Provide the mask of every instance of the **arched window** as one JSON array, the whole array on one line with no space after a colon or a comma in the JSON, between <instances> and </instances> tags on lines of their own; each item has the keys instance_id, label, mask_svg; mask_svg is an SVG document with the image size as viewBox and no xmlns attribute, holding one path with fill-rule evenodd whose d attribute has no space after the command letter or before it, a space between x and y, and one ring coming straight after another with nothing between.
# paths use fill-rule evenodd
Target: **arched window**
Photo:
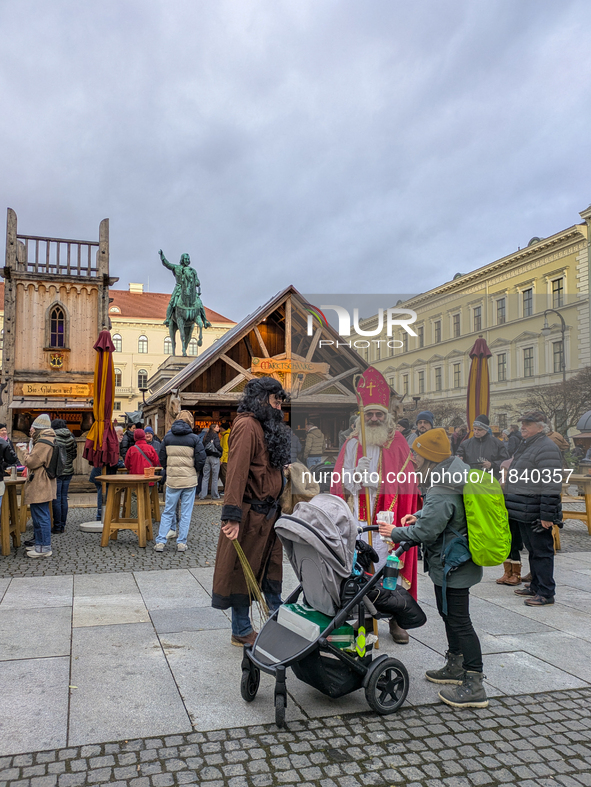
<instances>
[{"instance_id":1,"label":"arched window","mask_svg":"<svg viewBox=\"0 0 591 787\"><path fill-rule=\"evenodd\" d=\"M172 353L172 342L169 336L164 339L164 354L169 355L173 354Z\"/></svg>"},{"instance_id":2,"label":"arched window","mask_svg":"<svg viewBox=\"0 0 591 787\"><path fill-rule=\"evenodd\" d=\"M142 389L143 388L147 388L148 374L146 370L140 369L138 372L138 388Z\"/></svg>"},{"instance_id":3,"label":"arched window","mask_svg":"<svg viewBox=\"0 0 591 787\"><path fill-rule=\"evenodd\" d=\"M115 347L115 352L122 352L122 339L121 335L117 334L116 334L112 336L112 340Z\"/></svg>"},{"instance_id":4,"label":"arched window","mask_svg":"<svg viewBox=\"0 0 591 787\"><path fill-rule=\"evenodd\" d=\"M138 353L147 354L148 352L148 341L147 336L143 335L138 338Z\"/></svg>"},{"instance_id":5,"label":"arched window","mask_svg":"<svg viewBox=\"0 0 591 787\"><path fill-rule=\"evenodd\" d=\"M187 354L190 356L197 356L198 354L198 344L196 339L192 338L189 343L187 350Z\"/></svg>"},{"instance_id":6,"label":"arched window","mask_svg":"<svg viewBox=\"0 0 591 787\"><path fill-rule=\"evenodd\" d=\"M65 313L62 307L58 305L54 305L51 309L50 316L50 340L49 347L54 348L63 348L65 345L65 332L66 326Z\"/></svg>"},{"instance_id":7,"label":"arched window","mask_svg":"<svg viewBox=\"0 0 591 787\"><path fill-rule=\"evenodd\" d=\"M122 374L121 369L117 368L114 369L115 383L115 387L121 387L122 385Z\"/></svg>"}]
</instances>

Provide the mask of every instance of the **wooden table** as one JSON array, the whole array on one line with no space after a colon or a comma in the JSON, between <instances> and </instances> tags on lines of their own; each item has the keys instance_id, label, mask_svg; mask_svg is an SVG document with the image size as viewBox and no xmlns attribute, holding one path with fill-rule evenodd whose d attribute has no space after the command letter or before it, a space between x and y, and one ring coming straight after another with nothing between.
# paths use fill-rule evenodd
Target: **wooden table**
<instances>
[{"instance_id":1,"label":"wooden table","mask_svg":"<svg viewBox=\"0 0 591 787\"><path fill-rule=\"evenodd\" d=\"M145 548L147 540L153 540L150 482L158 481L157 477L148 477L137 474L118 475L97 475L98 480L103 484L103 490L106 491L105 484L109 485L106 504L101 544L103 547L108 545L109 539L116 540L118 531L126 529L137 532L138 536L139 547ZM137 517L131 517L131 494L134 490L137 496Z\"/></svg>"},{"instance_id":2,"label":"wooden table","mask_svg":"<svg viewBox=\"0 0 591 787\"><path fill-rule=\"evenodd\" d=\"M583 502L585 506L585 511L568 511L563 509L563 519L576 519L584 521L587 526L589 534L591 535L591 475L576 474L572 474L567 483L563 483L563 492L562 499L563 503L576 503ZM567 496L566 489L572 485L582 487L584 491L584 496Z\"/></svg>"},{"instance_id":3,"label":"wooden table","mask_svg":"<svg viewBox=\"0 0 591 787\"><path fill-rule=\"evenodd\" d=\"M11 535L15 549L20 546L21 523L19 513L19 506L17 500L17 488L21 485L21 495L25 491L22 487L26 482L26 478L14 478L7 477L4 479L5 487L5 492L2 500L0 532L1 532L1 554L5 556L9 555L11 550L10 543ZM23 502L21 498L21 507Z\"/></svg>"}]
</instances>

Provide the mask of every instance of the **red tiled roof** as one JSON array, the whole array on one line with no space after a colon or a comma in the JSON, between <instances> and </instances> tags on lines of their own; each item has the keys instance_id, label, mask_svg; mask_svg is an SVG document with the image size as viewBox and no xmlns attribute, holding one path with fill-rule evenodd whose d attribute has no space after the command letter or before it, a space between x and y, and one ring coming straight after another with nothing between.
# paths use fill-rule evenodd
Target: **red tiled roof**
<instances>
[{"instance_id":1,"label":"red tiled roof","mask_svg":"<svg viewBox=\"0 0 591 787\"><path fill-rule=\"evenodd\" d=\"M120 310L119 314L111 313L113 317L119 316L124 317L151 317L161 319L165 318L168 304L171 296L167 293L136 293L120 290L110 289L109 294L111 300L110 307L117 306ZM205 308L207 319L211 322L233 324L233 321L206 307Z\"/></svg>"}]
</instances>

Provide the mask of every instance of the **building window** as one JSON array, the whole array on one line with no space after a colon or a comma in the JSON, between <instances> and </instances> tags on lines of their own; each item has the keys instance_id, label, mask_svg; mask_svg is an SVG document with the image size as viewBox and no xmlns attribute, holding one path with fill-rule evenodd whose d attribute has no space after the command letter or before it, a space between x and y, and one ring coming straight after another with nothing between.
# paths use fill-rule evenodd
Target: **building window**
<instances>
[{"instance_id":1,"label":"building window","mask_svg":"<svg viewBox=\"0 0 591 787\"><path fill-rule=\"evenodd\" d=\"M498 426L500 430L504 430L507 429L508 423L508 417L506 413L501 413L499 414L498 415Z\"/></svg>"},{"instance_id":2,"label":"building window","mask_svg":"<svg viewBox=\"0 0 591 787\"><path fill-rule=\"evenodd\" d=\"M408 395L409 393L409 376L407 375L403 375L402 380L403 395Z\"/></svg>"},{"instance_id":3,"label":"building window","mask_svg":"<svg viewBox=\"0 0 591 787\"><path fill-rule=\"evenodd\" d=\"M435 343L440 343L441 341L441 320L437 320L434 324L434 339Z\"/></svg>"},{"instance_id":4,"label":"building window","mask_svg":"<svg viewBox=\"0 0 591 787\"><path fill-rule=\"evenodd\" d=\"M461 363L457 363L453 365L453 388L461 388Z\"/></svg>"},{"instance_id":5,"label":"building window","mask_svg":"<svg viewBox=\"0 0 591 787\"><path fill-rule=\"evenodd\" d=\"M115 383L115 387L121 387L122 385L122 374L121 369L115 367L114 371Z\"/></svg>"},{"instance_id":6,"label":"building window","mask_svg":"<svg viewBox=\"0 0 591 787\"><path fill-rule=\"evenodd\" d=\"M419 373L418 371L418 393L422 395L425 391L425 375L424 371L420 371Z\"/></svg>"},{"instance_id":7,"label":"building window","mask_svg":"<svg viewBox=\"0 0 591 787\"><path fill-rule=\"evenodd\" d=\"M422 326L417 327L418 339L419 348L422 348L424 345L424 327Z\"/></svg>"},{"instance_id":8,"label":"building window","mask_svg":"<svg viewBox=\"0 0 591 787\"><path fill-rule=\"evenodd\" d=\"M564 350L562 341L553 342L553 370L555 373L562 372L563 368L563 364Z\"/></svg>"},{"instance_id":9,"label":"building window","mask_svg":"<svg viewBox=\"0 0 591 787\"><path fill-rule=\"evenodd\" d=\"M0 350L3 349L3 336L4 332L3 328L0 332Z\"/></svg>"},{"instance_id":10,"label":"building window","mask_svg":"<svg viewBox=\"0 0 591 787\"><path fill-rule=\"evenodd\" d=\"M442 371L441 367L437 367L434 371L435 371L435 391L441 391L442 389Z\"/></svg>"},{"instance_id":11,"label":"building window","mask_svg":"<svg viewBox=\"0 0 591 787\"><path fill-rule=\"evenodd\" d=\"M528 289L523 291L523 316L526 317L533 315L533 288Z\"/></svg>"},{"instance_id":12,"label":"building window","mask_svg":"<svg viewBox=\"0 0 591 787\"><path fill-rule=\"evenodd\" d=\"M407 353L408 349L408 334L405 330L402 334L402 345L403 343L402 351Z\"/></svg>"},{"instance_id":13,"label":"building window","mask_svg":"<svg viewBox=\"0 0 591 787\"><path fill-rule=\"evenodd\" d=\"M143 389L147 388L148 374L146 370L142 369L138 371L138 388Z\"/></svg>"},{"instance_id":14,"label":"building window","mask_svg":"<svg viewBox=\"0 0 591 787\"><path fill-rule=\"evenodd\" d=\"M497 325L505 324L506 320L506 298L499 298L496 303L497 308L496 311L496 319Z\"/></svg>"},{"instance_id":15,"label":"building window","mask_svg":"<svg viewBox=\"0 0 591 787\"><path fill-rule=\"evenodd\" d=\"M523 350L524 366L524 377L528 378L534 376L534 348L527 348Z\"/></svg>"},{"instance_id":16,"label":"building window","mask_svg":"<svg viewBox=\"0 0 591 787\"><path fill-rule=\"evenodd\" d=\"M164 339L164 354L167 355L171 355L172 353L172 342L169 336Z\"/></svg>"},{"instance_id":17,"label":"building window","mask_svg":"<svg viewBox=\"0 0 591 787\"><path fill-rule=\"evenodd\" d=\"M148 341L147 336L143 335L138 338L138 353L143 354L148 354Z\"/></svg>"},{"instance_id":18,"label":"building window","mask_svg":"<svg viewBox=\"0 0 591 787\"><path fill-rule=\"evenodd\" d=\"M198 347L198 343L196 338L192 338L189 343L187 350L188 357L189 356L197 356L199 348Z\"/></svg>"},{"instance_id":19,"label":"building window","mask_svg":"<svg viewBox=\"0 0 591 787\"><path fill-rule=\"evenodd\" d=\"M114 411L121 411L121 402L119 401L115 401L114 404L114 408L113 406Z\"/></svg>"},{"instance_id":20,"label":"building window","mask_svg":"<svg viewBox=\"0 0 591 787\"><path fill-rule=\"evenodd\" d=\"M564 282L563 277L552 281L552 308L558 308L564 305Z\"/></svg>"},{"instance_id":21,"label":"building window","mask_svg":"<svg viewBox=\"0 0 591 787\"><path fill-rule=\"evenodd\" d=\"M117 334L115 334L112 338L113 343L115 348L115 352L122 352L122 339L121 335Z\"/></svg>"},{"instance_id":22,"label":"building window","mask_svg":"<svg viewBox=\"0 0 591 787\"><path fill-rule=\"evenodd\" d=\"M460 313L453 315L452 320L452 333L454 338L460 337Z\"/></svg>"},{"instance_id":23,"label":"building window","mask_svg":"<svg viewBox=\"0 0 591 787\"><path fill-rule=\"evenodd\" d=\"M482 330L482 307L480 306L475 307L473 312L474 328L473 328L476 333Z\"/></svg>"},{"instance_id":24,"label":"building window","mask_svg":"<svg viewBox=\"0 0 591 787\"><path fill-rule=\"evenodd\" d=\"M50 338L49 347L54 348L61 348L65 347L65 328L66 326L65 313L62 307L57 305L52 307L50 315Z\"/></svg>"},{"instance_id":25,"label":"building window","mask_svg":"<svg viewBox=\"0 0 591 787\"><path fill-rule=\"evenodd\" d=\"M505 353L497 355L497 381L506 381L507 367L507 357Z\"/></svg>"}]
</instances>

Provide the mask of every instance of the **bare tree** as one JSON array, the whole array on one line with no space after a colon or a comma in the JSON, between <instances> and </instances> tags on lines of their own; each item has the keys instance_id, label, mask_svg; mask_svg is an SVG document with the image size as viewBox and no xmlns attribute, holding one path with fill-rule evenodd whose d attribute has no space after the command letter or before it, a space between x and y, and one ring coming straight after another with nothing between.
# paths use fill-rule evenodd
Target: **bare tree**
<instances>
[{"instance_id":1,"label":"bare tree","mask_svg":"<svg viewBox=\"0 0 591 787\"><path fill-rule=\"evenodd\" d=\"M591 367L585 367L568 379L565 386L562 382L552 385L542 386L524 396L517 404L521 412L528 410L541 410L556 428L560 427L566 429L574 427L582 414L591 409Z\"/></svg>"},{"instance_id":2,"label":"bare tree","mask_svg":"<svg viewBox=\"0 0 591 787\"><path fill-rule=\"evenodd\" d=\"M416 410L405 410L404 415L410 419L416 418L420 411L428 410L433 413L435 426L445 428L458 426L466 422L466 409L465 404L452 400L439 399L435 400L431 400L425 399L420 401Z\"/></svg>"}]
</instances>

